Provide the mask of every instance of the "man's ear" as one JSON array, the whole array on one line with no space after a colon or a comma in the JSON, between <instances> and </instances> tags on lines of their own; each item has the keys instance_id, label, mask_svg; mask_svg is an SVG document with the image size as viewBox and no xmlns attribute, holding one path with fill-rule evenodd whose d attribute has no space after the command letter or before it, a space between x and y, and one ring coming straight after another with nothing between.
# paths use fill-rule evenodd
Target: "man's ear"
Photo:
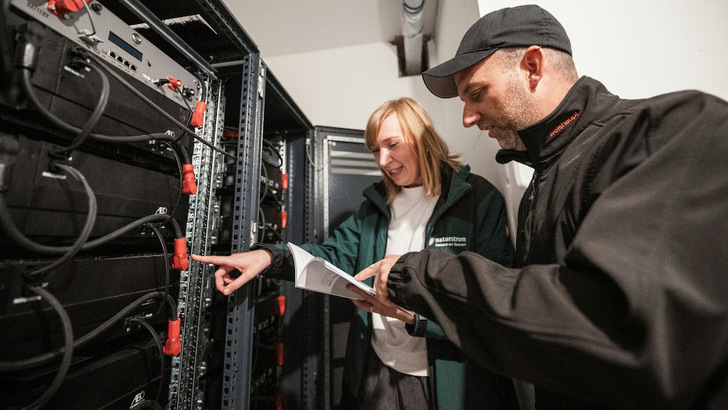
<instances>
[{"instance_id":1,"label":"man's ear","mask_svg":"<svg viewBox=\"0 0 728 410\"><path fill-rule=\"evenodd\" d=\"M521 66L527 73L531 89L535 89L542 78L543 74L543 62L544 56L543 51L540 46L530 46L527 50L521 62Z\"/></svg>"}]
</instances>

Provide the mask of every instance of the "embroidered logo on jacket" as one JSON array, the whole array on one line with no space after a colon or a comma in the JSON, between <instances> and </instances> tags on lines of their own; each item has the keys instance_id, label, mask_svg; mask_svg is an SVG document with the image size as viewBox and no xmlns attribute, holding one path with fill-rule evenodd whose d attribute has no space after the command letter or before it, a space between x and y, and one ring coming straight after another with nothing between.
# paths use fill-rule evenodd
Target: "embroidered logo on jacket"
<instances>
[{"instance_id":1,"label":"embroidered logo on jacket","mask_svg":"<svg viewBox=\"0 0 728 410\"><path fill-rule=\"evenodd\" d=\"M576 119L582 112L581 110L576 112L575 112L567 119L560 124L553 130L548 134L547 139L552 137L564 129L568 124Z\"/></svg>"},{"instance_id":2,"label":"embroidered logo on jacket","mask_svg":"<svg viewBox=\"0 0 728 410\"><path fill-rule=\"evenodd\" d=\"M428 247L467 247L467 237L451 236L447 236L449 237L430 238L429 242Z\"/></svg>"}]
</instances>

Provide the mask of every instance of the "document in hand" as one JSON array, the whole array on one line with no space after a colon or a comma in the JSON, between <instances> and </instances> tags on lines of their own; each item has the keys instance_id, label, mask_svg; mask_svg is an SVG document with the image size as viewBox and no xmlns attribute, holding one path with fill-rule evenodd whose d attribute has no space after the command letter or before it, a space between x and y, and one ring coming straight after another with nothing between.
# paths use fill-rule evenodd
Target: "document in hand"
<instances>
[{"instance_id":1,"label":"document in hand","mask_svg":"<svg viewBox=\"0 0 728 410\"><path fill-rule=\"evenodd\" d=\"M288 245L294 257L295 269L295 287L304 289L321 293L353 299L362 299L359 295L354 292L347 289L347 284L353 284L371 295L374 295L374 289L362 282L357 281L353 277L327 261L319 257L315 257L303 249L289 242Z\"/></svg>"}]
</instances>

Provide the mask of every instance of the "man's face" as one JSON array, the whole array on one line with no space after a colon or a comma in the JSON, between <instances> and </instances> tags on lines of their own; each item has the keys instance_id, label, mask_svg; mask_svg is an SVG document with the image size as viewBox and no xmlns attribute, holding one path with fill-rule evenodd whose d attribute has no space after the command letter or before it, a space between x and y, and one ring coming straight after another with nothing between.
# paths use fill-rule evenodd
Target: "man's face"
<instances>
[{"instance_id":1,"label":"man's face","mask_svg":"<svg viewBox=\"0 0 728 410\"><path fill-rule=\"evenodd\" d=\"M489 136L497 140L501 148L507 149L526 150L525 146L516 132L534 123L528 119L529 106L528 93L528 83L525 72L521 70L516 66L508 66L497 52L484 60L470 67L455 74L454 79L457 85L459 97L465 104L463 111L463 123L464 127L478 126L479 130L488 130Z\"/></svg>"}]
</instances>

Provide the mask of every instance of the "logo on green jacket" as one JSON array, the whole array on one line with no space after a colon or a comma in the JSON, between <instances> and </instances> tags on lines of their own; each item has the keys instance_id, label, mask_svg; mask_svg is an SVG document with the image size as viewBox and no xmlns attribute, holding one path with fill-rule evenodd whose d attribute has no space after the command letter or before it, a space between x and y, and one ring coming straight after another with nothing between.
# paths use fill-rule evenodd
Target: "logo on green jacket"
<instances>
[{"instance_id":1,"label":"logo on green jacket","mask_svg":"<svg viewBox=\"0 0 728 410\"><path fill-rule=\"evenodd\" d=\"M449 236L445 237L433 237L429 239L428 247L433 247L437 248L444 247L467 247L467 238L459 236Z\"/></svg>"}]
</instances>

